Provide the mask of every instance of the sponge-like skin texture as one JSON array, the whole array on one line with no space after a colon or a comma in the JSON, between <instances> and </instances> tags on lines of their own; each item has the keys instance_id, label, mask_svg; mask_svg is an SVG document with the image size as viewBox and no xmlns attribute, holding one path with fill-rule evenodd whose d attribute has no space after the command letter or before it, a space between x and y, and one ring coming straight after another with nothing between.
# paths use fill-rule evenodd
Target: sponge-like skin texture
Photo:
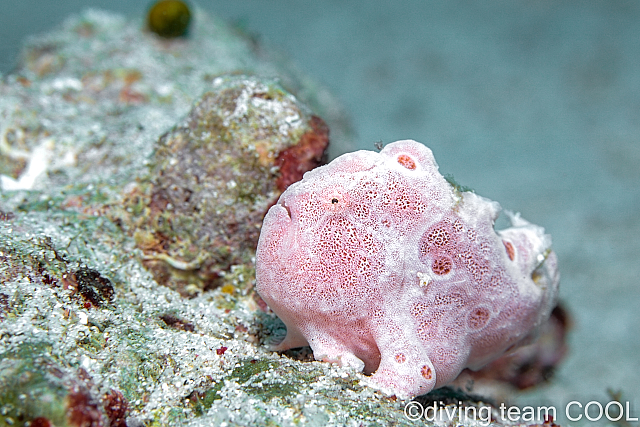
<instances>
[{"instance_id":1,"label":"sponge-like skin texture","mask_svg":"<svg viewBox=\"0 0 640 427\"><path fill-rule=\"evenodd\" d=\"M388 144L381 152L361 151L343 155L327 165L306 173L303 180L290 186L266 215L257 250L257 291L287 326L287 336L275 349L280 351L309 344L317 360L336 362L373 374L370 383L375 387L403 398L424 394L453 380L465 367L478 368L525 341L549 315L556 302L558 283L557 260L543 229L509 213L512 227L496 232L493 227L501 206L473 193L459 191L441 176L431 151L419 142L408 140Z\"/></svg>"}]
</instances>

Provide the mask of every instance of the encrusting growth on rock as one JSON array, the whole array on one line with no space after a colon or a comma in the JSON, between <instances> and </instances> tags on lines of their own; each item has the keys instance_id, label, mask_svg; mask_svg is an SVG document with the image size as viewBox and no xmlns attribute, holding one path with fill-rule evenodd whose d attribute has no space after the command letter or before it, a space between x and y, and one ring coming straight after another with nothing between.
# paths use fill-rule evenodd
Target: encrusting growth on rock
<instances>
[{"instance_id":1,"label":"encrusting growth on rock","mask_svg":"<svg viewBox=\"0 0 640 427\"><path fill-rule=\"evenodd\" d=\"M264 214L290 184L300 179L305 172L322 164L329 141L327 126L294 97L272 81L249 76L228 76L215 79L213 90L204 94L184 120L159 139L150 163L149 174L127 193L123 210L115 209L111 212L131 231L145 255L145 264L159 283L171 286L185 296L191 296L200 291L217 287L232 265L251 264Z\"/></svg>"}]
</instances>

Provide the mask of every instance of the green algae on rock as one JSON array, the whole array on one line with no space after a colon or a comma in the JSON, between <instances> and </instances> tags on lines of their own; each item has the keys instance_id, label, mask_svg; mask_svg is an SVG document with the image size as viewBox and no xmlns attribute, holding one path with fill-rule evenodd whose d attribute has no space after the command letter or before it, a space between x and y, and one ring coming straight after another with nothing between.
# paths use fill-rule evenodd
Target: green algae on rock
<instances>
[{"instance_id":1,"label":"green algae on rock","mask_svg":"<svg viewBox=\"0 0 640 427\"><path fill-rule=\"evenodd\" d=\"M214 89L204 94L184 120L159 139L149 164L149 175L140 179L136 185L129 186L122 209L115 207L110 213L134 236L139 248L143 250L145 264L159 283L172 287L186 297L219 286L233 265L252 265L262 220L265 213L289 184L301 179L303 173L322 164L328 144L328 129L322 120L274 81L245 76L222 76L214 80Z\"/></svg>"}]
</instances>

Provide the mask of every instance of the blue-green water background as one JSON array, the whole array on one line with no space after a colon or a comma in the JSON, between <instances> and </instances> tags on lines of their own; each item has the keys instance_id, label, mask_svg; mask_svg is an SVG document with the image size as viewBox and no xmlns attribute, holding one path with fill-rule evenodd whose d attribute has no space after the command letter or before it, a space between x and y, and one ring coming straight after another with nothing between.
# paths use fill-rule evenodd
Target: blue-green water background
<instances>
[{"instance_id":1,"label":"blue-green water background","mask_svg":"<svg viewBox=\"0 0 640 427\"><path fill-rule=\"evenodd\" d=\"M391 2L358 0L302 1L252 0L248 1L199 1L199 6L234 23L292 58L298 67L330 89L343 104L355 130L358 148L373 149L374 142L412 138L425 143L433 150L442 172L454 174L456 180L544 227L552 234L561 265L561 297L574 317L570 354L549 386L519 397L521 404L547 403L562 408L569 400L609 402L607 389L622 390L624 400L631 400L637 417L640 409L640 1L459 1L433 2L416 0ZM0 72L6 74L15 66L21 39L54 28L68 15L93 6L140 18L149 4L143 0L0 0Z\"/></svg>"}]
</instances>

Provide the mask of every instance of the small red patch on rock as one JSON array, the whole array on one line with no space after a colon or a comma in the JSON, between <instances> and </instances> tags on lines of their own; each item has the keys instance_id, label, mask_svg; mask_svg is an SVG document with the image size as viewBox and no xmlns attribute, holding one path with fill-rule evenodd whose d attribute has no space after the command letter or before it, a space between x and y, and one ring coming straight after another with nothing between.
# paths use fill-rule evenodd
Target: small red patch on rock
<instances>
[{"instance_id":1,"label":"small red patch on rock","mask_svg":"<svg viewBox=\"0 0 640 427\"><path fill-rule=\"evenodd\" d=\"M228 347L223 346L215 350L217 355L222 355L226 352L227 348Z\"/></svg>"},{"instance_id":2,"label":"small red patch on rock","mask_svg":"<svg viewBox=\"0 0 640 427\"><path fill-rule=\"evenodd\" d=\"M33 419L29 425L29 427L51 427L52 424L50 422L47 418L43 417L38 417L34 419Z\"/></svg>"},{"instance_id":3,"label":"small red patch on rock","mask_svg":"<svg viewBox=\"0 0 640 427\"><path fill-rule=\"evenodd\" d=\"M12 213L14 212L5 212L1 210L0 211L0 221L10 221L15 218L15 215Z\"/></svg>"},{"instance_id":4,"label":"small red patch on rock","mask_svg":"<svg viewBox=\"0 0 640 427\"><path fill-rule=\"evenodd\" d=\"M97 403L92 397L87 389L83 387L79 387L68 394L66 401L67 403L67 420L70 425L79 426L95 426L100 425L102 419L102 415Z\"/></svg>"},{"instance_id":5,"label":"small red patch on rock","mask_svg":"<svg viewBox=\"0 0 640 427\"><path fill-rule=\"evenodd\" d=\"M110 422L109 427L126 427L126 417L129 409L129 405L127 400L121 392L112 389L109 393L105 394L103 399L104 407Z\"/></svg>"},{"instance_id":6,"label":"small red patch on rock","mask_svg":"<svg viewBox=\"0 0 640 427\"><path fill-rule=\"evenodd\" d=\"M316 116L312 116L309 123L312 129L304 134L302 136L297 144L282 151L278 156L274 164L280 167L280 174L276 182L277 188L282 192L291 184L300 180L304 173L317 167L325 163L325 151L329 144L329 128L321 118Z\"/></svg>"},{"instance_id":7,"label":"small red patch on rock","mask_svg":"<svg viewBox=\"0 0 640 427\"><path fill-rule=\"evenodd\" d=\"M173 315L169 314L164 314L159 317L167 326L180 330L190 332L194 332L195 328L193 324L182 319L180 319Z\"/></svg>"}]
</instances>

